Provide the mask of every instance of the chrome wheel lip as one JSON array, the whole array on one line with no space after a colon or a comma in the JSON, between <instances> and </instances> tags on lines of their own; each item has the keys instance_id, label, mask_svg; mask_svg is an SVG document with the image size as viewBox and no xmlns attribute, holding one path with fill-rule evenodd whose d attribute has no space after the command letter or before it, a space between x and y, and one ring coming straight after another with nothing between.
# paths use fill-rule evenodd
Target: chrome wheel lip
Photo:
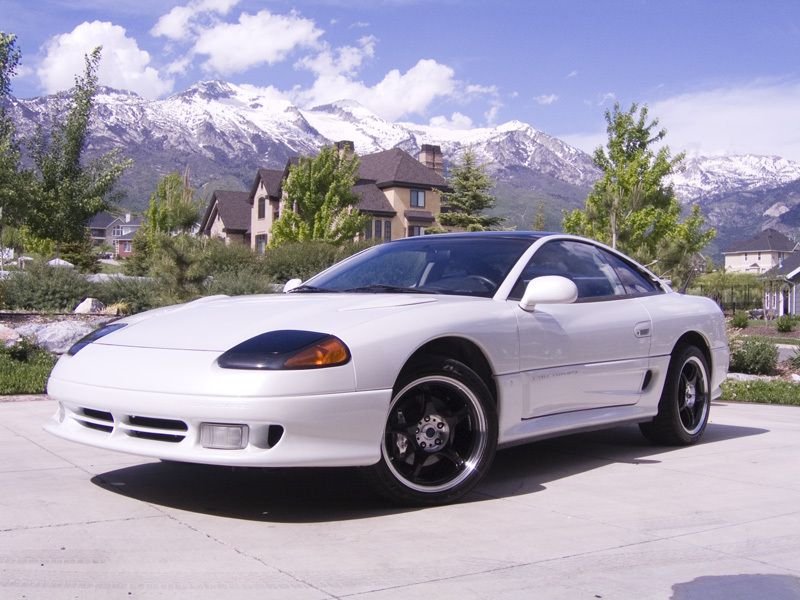
<instances>
[{"instance_id":1,"label":"chrome wheel lip","mask_svg":"<svg viewBox=\"0 0 800 600\"><path fill-rule=\"evenodd\" d=\"M681 425L688 435L696 435L703 429L709 409L710 397L708 374L702 361L698 358L693 356L683 363L680 373L680 385L679 389L683 394L683 402L678 407L678 415ZM691 366L694 371L694 375L690 380L686 375L687 366ZM684 418L686 410L693 416L688 426Z\"/></svg>"},{"instance_id":2,"label":"chrome wheel lip","mask_svg":"<svg viewBox=\"0 0 800 600\"><path fill-rule=\"evenodd\" d=\"M438 485L424 485L409 479L396 468L388 451L388 444L385 433L381 448L381 452L386 465L395 478L407 488L420 493L432 494L449 491L457 487L470 477L475 470L480 459L484 456L488 443L488 420L481 406L480 399L469 387L456 379L440 375L432 375L413 380L395 396L390 406L388 414L390 416L397 405L409 391L417 387L433 383L448 386L455 389L463 399L465 406L469 407L471 416L475 421L475 425L471 429L471 433L475 436L469 456L463 458L464 467L452 478ZM421 448L418 450L429 455L435 455L435 452L429 452ZM446 449L453 441L449 441L442 449Z\"/></svg>"}]
</instances>

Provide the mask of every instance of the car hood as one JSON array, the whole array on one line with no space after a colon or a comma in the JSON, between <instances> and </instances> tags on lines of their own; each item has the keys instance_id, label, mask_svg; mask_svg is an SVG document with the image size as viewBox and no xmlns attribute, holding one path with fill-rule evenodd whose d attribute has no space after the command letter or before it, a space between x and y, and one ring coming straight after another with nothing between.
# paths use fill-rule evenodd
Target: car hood
<instances>
[{"instance_id":1,"label":"car hood","mask_svg":"<svg viewBox=\"0 0 800 600\"><path fill-rule=\"evenodd\" d=\"M185 304L153 310L118 321L129 324L93 343L100 345L224 352L239 343L262 333L278 330L298 329L337 335L341 335L350 327L426 305L483 301L488 300L454 296L435 296L419 294L387 294L375 295L342 293L338 294L290 294L232 297L209 297Z\"/></svg>"}]
</instances>

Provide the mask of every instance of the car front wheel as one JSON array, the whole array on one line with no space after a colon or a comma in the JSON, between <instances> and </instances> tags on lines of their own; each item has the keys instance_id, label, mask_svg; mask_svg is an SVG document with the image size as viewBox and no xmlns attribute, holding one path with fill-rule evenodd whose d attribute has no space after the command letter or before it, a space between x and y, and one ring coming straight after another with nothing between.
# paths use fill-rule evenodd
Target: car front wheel
<instances>
[{"instance_id":1,"label":"car front wheel","mask_svg":"<svg viewBox=\"0 0 800 600\"><path fill-rule=\"evenodd\" d=\"M640 424L641 431L650 441L671 445L689 445L695 443L701 436L707 424L711 400L711 394L708 364L704 354L695 346L686 346L676 350L671 360L657 415L652 421Z\"/></svg>"},{"instance_id":2,"label":"car front wheel","mask_svg":"<svg viewBox=\"0 0 800 600\"><path fill-rule=\"evenodd\" d=\"M398 382L388 413L381 449L381 460L368 471L380 491L391 500L404 504L419 505L443 504L454 501L469 492L488 470L495 453L497 442L497 412L491 394L481 379L463 363L449 359L434 359L425 366L414 370Z\"/></svg>"}]
</instances>

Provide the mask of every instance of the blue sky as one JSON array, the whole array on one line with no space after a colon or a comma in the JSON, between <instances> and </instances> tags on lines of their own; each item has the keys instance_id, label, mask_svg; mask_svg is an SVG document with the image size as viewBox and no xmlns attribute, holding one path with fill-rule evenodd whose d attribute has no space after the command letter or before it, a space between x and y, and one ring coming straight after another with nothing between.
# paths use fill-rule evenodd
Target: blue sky
<instances>
[{"instance_id":1,"label":"blue sky","mask_svg":"<svg viewBox=\"0 0 800 600\"><path fill-rule=\"evenodd\" d=\"M102 44L101 83L157 99L185 89L198 80L218 79L256 87L306 108L343 98L355 99L386 119L461 128L486 127L517 119L588 151L605 141L604 111L618 102L626 109L634 102L645 105L668 131L666 141L674 151L704 154L772 154L800 161L800 3L795 0L290 0L136 0L127 3L116 0L4 0L0 29L15 34L23 55L21 71L11 84L14 95L25 98L67 89L83 66L83 55Z\"/></svg>"}]
</instances>

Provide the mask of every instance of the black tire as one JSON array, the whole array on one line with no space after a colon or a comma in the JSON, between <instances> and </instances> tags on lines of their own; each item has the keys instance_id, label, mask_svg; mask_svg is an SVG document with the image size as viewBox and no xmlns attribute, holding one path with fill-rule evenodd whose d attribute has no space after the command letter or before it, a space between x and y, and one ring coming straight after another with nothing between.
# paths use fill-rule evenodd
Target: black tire
<instances>
[{"instance_id":1,"label":"black tire","mask_svg":"<svg viewBox=\"0 0 800 600\"><path fill-rule=\"evenodd\" d=\"M709 415L711 400L709 369L706 357L699 349L693 346L684 346L676 349L673 353L659 405L657 416L650 422L640 423L640 428L644 436L652 442L668 445L683 446L694 444L700 439L706 427Z\"/></svg>"},{"instance_id":2,"label":"black tire","mask_svg":"<svg viewBox=\"0 0 800 600\"><path fill-rule=\"evenodd\" d=\"M453 502L468 493L488 471L496 451L498 423L495 403L484 382L467 366L455 360L434 358L423 367L416 368L398 381L388 413L381 449L381 460L366 471L378 491L391 500L404 505L433 505Z\"/></svg>"}]
</instances>

